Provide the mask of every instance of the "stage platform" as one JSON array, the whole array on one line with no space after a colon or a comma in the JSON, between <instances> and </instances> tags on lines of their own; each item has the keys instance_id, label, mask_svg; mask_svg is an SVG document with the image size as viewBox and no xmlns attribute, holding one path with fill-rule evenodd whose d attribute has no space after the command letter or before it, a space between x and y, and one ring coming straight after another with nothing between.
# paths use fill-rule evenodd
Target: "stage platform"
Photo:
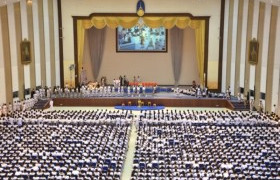
<instances>
[{"instance_id":1,"label":"stage platform","mask_svg":"<svg viewBox=\"0 0 280 180\"><path fill-rule=\"evenodd\" d=\"M145 107L149 104L153 105L169 107L213 107L218 108L216 107L226 108L234 110L234 106L227 99L219 98L198 98L193 96L181 94L178 94L171 92L167 93L161 93L129 96L125 95L121 96L107 96L99 95L87 97L57 97L53 98L54 100L54 106L114 106L119 106L126 105L137 106L140 99L144 104Z\"/></svg>"}]
</instances>

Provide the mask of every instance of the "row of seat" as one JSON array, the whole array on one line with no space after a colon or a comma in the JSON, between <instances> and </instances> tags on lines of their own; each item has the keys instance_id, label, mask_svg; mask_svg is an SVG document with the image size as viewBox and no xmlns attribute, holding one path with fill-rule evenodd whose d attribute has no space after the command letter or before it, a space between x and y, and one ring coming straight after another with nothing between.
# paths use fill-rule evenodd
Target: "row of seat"
<instances>
[{"instance_id":1,"label":"row of seat","mask_svg":"<svg viewBox=\"0 0 280 180\"><path fill-rule=\"evenodd\" d=\"M138 134L132 175L132 179L167 179L171 178L176 179L260 179L280 179L280 143L279 126L271 125L263 127L258 127L250 125L217 125L185 124L173 124L159 123L157 124L139 125L138 130Z\"/></svg>"},{"instance_id":2,"label":"row of seat","mask_svg":"<svg viewBox=\"0 0 280 180\"><path fill-rule=\"evenodd\" d=\"M272 124L276 125L280 123L278 115L273 114L254 112L230 111L208 111L182 110L176 111L178 110L161 110L157 111L142 111L137 120L137 125L140 123L148 124L167 123L189 123L212 124L229 124L227 125L234 124L239 125L239 124L243 125L248 124L260 125L264 126L268 124Z\"/></svg>"},{"instance_id":3,"label":"row of seat","mask_svg":"<svg viewBox=\"0 0 280 180\"><path fill-rule=\"evenodd\" d=\"M280 172L280 142L278 117L273 115L251 112L211 111L194 111L160 110L158 111L142 111L136 119L137 129L137 135L136 150L134 155L132 179L221 179L278 179ZM22 112L16 112L7 117L0 118L0 179L9 178L21 179L120 179L125 158L131 129L130 125L135 118L131 111L109 110L100 109L92 111L46 111L34 110Z\"/></svg>"},{"instance_id":4,"label":"row of seat","mask_svg":"<svg viewBox=\"0 0 280 180\"><path fill-rule=\"evenodd\" d=\"M1 132L0 139L0 179L15 177L17 179L97 179L120 179L124 160L126 155L130 130L130 125L125 125L117 126L113 125L89 124L85 125L75 124L69 124L65 125L60 123L56 124L50 124L46 123L42 125L26 123L20 127L17 125L0 125Z\"/></svg>"}]
</instances>

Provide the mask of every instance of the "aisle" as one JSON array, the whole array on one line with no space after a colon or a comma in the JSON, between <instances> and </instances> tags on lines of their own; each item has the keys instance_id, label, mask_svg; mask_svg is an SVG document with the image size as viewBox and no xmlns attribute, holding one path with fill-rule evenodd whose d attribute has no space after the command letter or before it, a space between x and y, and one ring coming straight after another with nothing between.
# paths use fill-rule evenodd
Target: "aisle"
<instances>
[{"instance_id":1,"label":"aisle","mask_svg":"<svg viewBox=\"0 0 280 180\"><path fill-rule=\"evenodd\" d=\"M128 180L130 179L133 168L133 161L135 149L137 137L137 132L136 128L135 123L132 123L131 133L128 146L128 149L125 162L124 163L123 172L121 178L123 180Z\"/></svg>"}]
</instances>

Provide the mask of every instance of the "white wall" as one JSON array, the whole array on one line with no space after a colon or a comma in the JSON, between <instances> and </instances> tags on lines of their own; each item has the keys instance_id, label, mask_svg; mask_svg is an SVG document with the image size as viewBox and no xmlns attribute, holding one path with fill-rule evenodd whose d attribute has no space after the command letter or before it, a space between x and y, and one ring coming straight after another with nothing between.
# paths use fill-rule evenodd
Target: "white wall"
<instances>
[{"instance_id":1,"label":"white wall","mask_svg":"<svg viewBox=\"0 0 280 180\"><path fill-rule=\"evenodd\" d=\"M0 41L0 79L2 83L2 86L0 98L0 104L13 101L13 99L6 99L6 97L13 97L10 95L14 92L19 91L19 95L23 89L19 87L19 84L24 84L26 89L31 88L35 88L35 84L31 86L31 82L36 82L36 86L40 86L42 81L41 76L41 66L45 66L46 68L47 85L51 86L50 85L50 80L52 76L55 76L56 81L57 85L60 81L60 77L56 75L59 74L59 69L57 69L55 74L50 74L51 70L50 62L55 61L54 64L59 64L59 48L57 48L55 52L50 51L49 46L53 46L58 47L58 43L59 39L58 34L58 16L57 3L53 3L54 9L54 17L53 21L49 19L49 15L50 11L48 7L51 1L43 0L33 0L31 4L27 4L25 0L16 0L0 3L0 6L7 6L7 13L1 13L0 16L5 20L7 19L8 23L9 32L4 34L9 34L9 46L7 46L7 43L3 41L1 30ZM16 32L21 32L22 40L26 38L31 44L34 48L34 57L31 56L31 61L35 63L35 67L30 66L32 64L24 65L18 61L18 55L17 53L18 43L16 43ZM12 71L10 79L5 79L4 68L3 50L10 52L10 59L5 59L5 61L11 61L11 70ZM38 6L38 2L43 3L44 14L43 18L38 16L38 11L41 11ZM46 37L45 49L40 49L40 36ZM19 3L20 19L15 19L19 16L15 16L16 9L15 3ZM45 52L46 58L46 64L41 64L40 54ZM41 33L39 30L39 22L43 22L44 26L44 30L41 35ZM34 41L31 41L31 37L28 38L30 29L34 29L33 30ZM19 70L23 65L23 71L24 79L19 77ZM54 36L54 44L50 44L49 37ZM55 60L50 58L50 53L55 53ZM12 90L7 86L7 82L12 82ZM30 13L27 12L28 6L32 6L32 12ZM1 21L0 22L0 27L4 27L6 21ZM18 21L22 23L19 25L20 29L15 28ZM32 26L28 23L31 18L33 21ZM50 28L49 24L54 22L53 28ZM56 2L58 0L52 0ZM27 94L25 97L29 97ZM33 74L34 70L36 72Z\"/></svg>"},{"instance_id":2,"label":"white wall","mask_svg":"<svg viewBox=\"0 0 280 180\"><path fill-rule=\"evenodd\" d=\"M260 89L256 88L256 94L261 92L266 94L266 98L265 100L267 107L264 109L269 111L274 109L272 105L277 104L279 108L279 102L278 101L280 92L279 89L279 55L278 55L280 51L279 47L279 27L280 23L279 16L279 6L280 4L273 1L256 0L252 1L244 0L243 7L243 19L236 19L236 16L230 16L225 11L225 29L224 27L225 36L228 36L227 32L229 20L240 22L238 21L242 20L243 22L241 33L241 58L240 65L240 82L232 81L231 84L232 87L236 86L244 88L244 86L248 85L250 90L254 90L255 83L260 82ZM245 62L248 61L248 57L246 57L246 50L248 43L246 38L248 34L250 40L253 38L258 38L258 31L263 29L263 36L260 37L263 39L256 39L261 43L263 43L258 46L263 47L259 51L261 55L258 62L261 67L259 72L261 76L256 76L256 65L249 65L246 70ZM231 77L238 67L233 64L230 69L230 73L223 67L223 78L222 89L225 90L225 77L231 75ZM278 11L278 17L274 17L274 19L277 18L276 26L273 30L271 25L270 25L273 13L272 12L272 5L275 5L275 7ZM249 10L248 12L249 5L253 5L253 13L252 22L248 20ZM260 21L261 20L260 15L262 15L260 10L263 6L259 5L264 2L265 3L264 10L264 22ZM230 49L228 47L229 43L224 36L224 52L226 52ZM275 53L274 59L269 59L269 51L274 49ZM270 38L276 38L275 44L270 47ZM250 73L249 78L249 82L246 82L245 75L245 71ZM232 50L231 55L233 59L236 55L236 51ZM226 0L226 7L228 10L229 2L233 0ZM228 57L224 53L223 59L225 63ZM248 33L248 28L252 25L252 32ZM274 65L271 67L268 66L269 62L273 62ZM233 37L232 42L235 43L237 37ZM272 79L266 78L273 73ZM263 23L263 26L259 27L259 23ZM255 106L258 107L259 102L256 102ZM235 36L235 31L231 35ZM236 7L234 3L234 8L236 11ZM273 33L276 32L276 35ZM237 46L240 46L238 43Z\"/></svg>"}]
</instances>

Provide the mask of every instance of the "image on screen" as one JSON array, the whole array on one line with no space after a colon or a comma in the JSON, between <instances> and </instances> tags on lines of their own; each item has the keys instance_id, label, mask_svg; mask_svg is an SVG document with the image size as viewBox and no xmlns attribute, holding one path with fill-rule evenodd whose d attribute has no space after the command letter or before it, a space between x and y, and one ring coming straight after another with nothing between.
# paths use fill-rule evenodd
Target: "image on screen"
<instances>
[{"instance_id":1,"label":"image on screen","mask_svg":"<svg viewBox=\"0 0 280 180\"><path fill-rule=\"evenodd\" d=\"M167 33L166 29L163 27L155 28L151 28L147 26L144 25L140 28L137 26L127 29L129 28L124 28L120 26L117 29L117 48L116 48L118 52L167 52L167 42L166 44L167 38L166 33Z\"/></svg>"}]
</instances>

